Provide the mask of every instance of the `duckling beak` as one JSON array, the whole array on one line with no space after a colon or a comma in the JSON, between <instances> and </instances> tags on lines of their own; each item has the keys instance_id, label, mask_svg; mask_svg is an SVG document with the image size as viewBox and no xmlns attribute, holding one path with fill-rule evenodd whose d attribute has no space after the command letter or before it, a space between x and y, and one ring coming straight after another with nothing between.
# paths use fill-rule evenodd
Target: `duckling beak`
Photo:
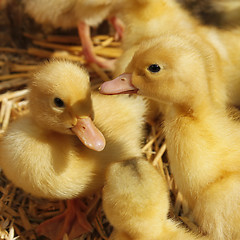
<instances>
[{"instance_id":1,"label":"duckling beak","mask_svg":"<svg viewBox=\"0 0 240 240\"><path fill-rule=\"evenodd\" d=\"M94 124L91 118L87 116L82 116L84 117L79 117L78 116L76 125L71 129L77 136L82 143L87 147L93 150L98 151L102 151L104 148L106 143L103 135L100 131Z\"/></svg>"},{"instance_id":2,"label":"duckling beak","mask_svg":"<svg viewBox=\"0 0 240 240\"><path fill-rule=\"evenodd\" d=\"M117 94L128 93L126 94L133 93L137 93L138 89L132 84L132 74L129 74L126 73L122 74L116 78L110 81L105 82L101 85L99 89L100 93L108 95Z\"/></svg>"}]
</instances>

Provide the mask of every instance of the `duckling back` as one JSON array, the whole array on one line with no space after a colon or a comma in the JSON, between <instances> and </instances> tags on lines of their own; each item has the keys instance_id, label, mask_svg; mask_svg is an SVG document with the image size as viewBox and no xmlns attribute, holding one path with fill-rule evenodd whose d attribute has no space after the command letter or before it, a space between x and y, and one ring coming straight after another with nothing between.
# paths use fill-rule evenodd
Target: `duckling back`
<instances>
[{"instance_id":1,"label":"duckling back","mask_svg":"<svg viewBox=\"0 0 240 240\"><path fill-rule=\"evenodd\" d=\"M61 0L60 1L52 0L48 1L44 0L35 0L31 1L27 0L24 0L25 7L25 11L33 17L37 22L42 23L51 23L55 27L69 28L77 26L78 21L84 21L91 26L95 26L101 23L102 20L108 16L110 11L111 1L107 0L99 1L95 1L71 0L67 1Z\"/></svg>"}]
</instances>

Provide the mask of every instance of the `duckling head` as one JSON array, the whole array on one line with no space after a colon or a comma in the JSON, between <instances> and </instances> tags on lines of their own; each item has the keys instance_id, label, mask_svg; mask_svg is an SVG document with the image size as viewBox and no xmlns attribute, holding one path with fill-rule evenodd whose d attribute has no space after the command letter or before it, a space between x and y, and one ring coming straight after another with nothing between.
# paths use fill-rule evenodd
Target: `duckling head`
<instances>
[{"instance_id":1,"label":"duckling head","mask_svg":"<svg viewBox=\"0 0 240 240\"><path fill-rule=\"evenodd\" d=\"M196 100L199 102L209 96L209 89L213 83L213 74L218 74L219 72L215 68L216 64L213 64L215 56L214 52L206 46L203 51L198 42L186 37L175 35L164 34L157 38L142 42L142 43L127 67L124 74L121 75L112 81L106 82L100 87L100 92L104 94L136 93L157 101L173 104L185 104Z\"/></svg>"},{"instance_id":2,"label":"duckling head","mask_svg":"<svg viewBox=\"0 0 240 240\"><path fill-rule=\"evenodd\" d=\"M46 63L41 67L39 71L35 73L29 87L29 103L30 113L34 121L42 128L46 130L49 130L64 134L76 134L83 144L89 148L100 152L105 146L105 140L101 132L96 127L93 122L94 114L92 104L90 86L89 76L87 72L84 68L70 62L55 60Z\"/></svg>"}]
</instances>

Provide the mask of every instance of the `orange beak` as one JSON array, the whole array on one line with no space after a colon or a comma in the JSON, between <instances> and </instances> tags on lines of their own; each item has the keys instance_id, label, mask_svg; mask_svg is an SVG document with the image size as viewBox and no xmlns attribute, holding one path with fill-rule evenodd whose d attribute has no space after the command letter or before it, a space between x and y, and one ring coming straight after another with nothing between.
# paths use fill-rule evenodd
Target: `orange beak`
<instances>
[{"instance_id":1,"label":"orange beak","mask_svg":"<svg viewBox=\"0 0 240 240\"><path fill-rule=\"evenodd\" d=\"M137 93L138 89L132 84L132 74L129 74L125 73L123 74L122 74L116 78L110 81L104 82L99 89L100 93L105 94L111 95L115 94L119 94L128 93L126 94L133 93Z\"/></svg>"},{"instance_id":2,"label":"orange beak","mask_svg":"<svg viewBox=\"0 0 240 240\"><path fill-rule=\"evenodd\" d=\"M104 148L106 143L103 135L100 131L94 124L91 118L87 116L82 116L84 117L79 117L78 116L76 125L71 129L77 136L82 143L87 147L93 150L98 151L102 151Z\"/></svg>"}]
</instances>

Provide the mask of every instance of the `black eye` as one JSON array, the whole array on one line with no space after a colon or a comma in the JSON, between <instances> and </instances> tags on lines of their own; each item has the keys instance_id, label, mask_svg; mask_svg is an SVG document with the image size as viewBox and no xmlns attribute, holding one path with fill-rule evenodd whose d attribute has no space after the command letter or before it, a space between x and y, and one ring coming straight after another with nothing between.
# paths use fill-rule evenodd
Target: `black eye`
<instances>
[{"instance_id":1,"label":"black eye","mask_svg":"<svg viewBox=\"0 0 240 240\"><path fill-rule=\"evenodd\" d=\"M56 106L61 108L64 107L64 102L59 98L54 98L54 102Z\"/></svg>"},{"instance_id":2,"label":"black eye","mask_svg":"<svg viewBox=\"0 0 240 240\"><path fill-rule=\"evenodd\" d=\"M149 66L148 69L149 71L155 73L160 71L161 69L161 67L157 64L153 64Z\"/></svg>"}]
</instances>

